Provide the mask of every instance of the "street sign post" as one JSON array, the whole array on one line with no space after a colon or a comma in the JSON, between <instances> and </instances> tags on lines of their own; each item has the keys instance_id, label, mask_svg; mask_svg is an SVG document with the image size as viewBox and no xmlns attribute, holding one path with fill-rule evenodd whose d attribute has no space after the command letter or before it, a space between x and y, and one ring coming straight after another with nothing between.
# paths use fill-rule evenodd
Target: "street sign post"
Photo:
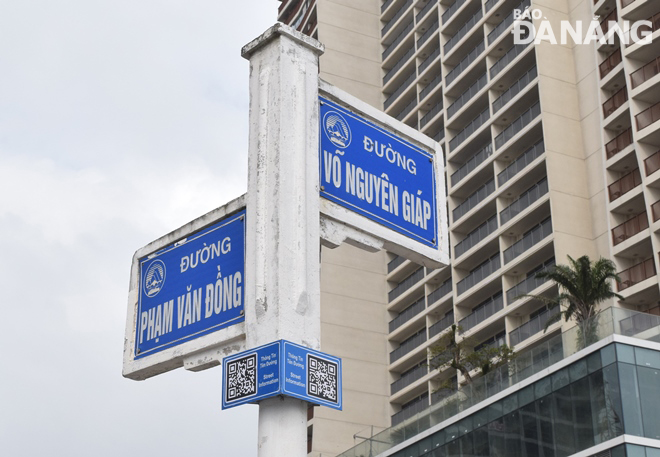
<instances>
[{"instance_id":1,"label":"street sign post","mask_svg":"<svg viewBox=\"0 0 660 457\"><path fill-rule=\"evenodd\" d=\"M284 340L280 340L263 346L224 358L223 363L223 394L222 405L223 409L254 402L279 395L284 395L304 400L313 404L326 406L336 409L342 410L342 366L339 358Z\"/></svg>"}]
</instances>

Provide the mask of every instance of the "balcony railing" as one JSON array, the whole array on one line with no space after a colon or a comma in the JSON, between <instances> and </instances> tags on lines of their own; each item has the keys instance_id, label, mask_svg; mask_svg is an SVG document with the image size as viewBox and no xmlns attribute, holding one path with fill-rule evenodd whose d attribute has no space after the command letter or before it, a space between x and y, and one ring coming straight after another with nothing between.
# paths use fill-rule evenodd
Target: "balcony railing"
<instances>
[{"instance_id":1,"label":"balcony railing","mask_svg":"<svg viewBox=\"0 0 660 457\"><path fill-rule=\"evenodd\" d=\"M490 116L489 108L486 108L453 138L450 141L450 149L452 152L470 136L477 130L487 122Z\"/></svg>"},{"instance_id":2,"label":"balcony railing","mask_svg":"<svg viewBox=\"0 0 660 457\"><path fill-rule=\"evenodd\" d=\"M391 260L388 264L388 273L389 273L395 270L395 269L406 261L406 258L402 256L397 255L396 257Z\"/></svg>"},{"instance_id":3,"label":"balcony railing","mask_svg":"<svg viewBox=\"0 0 660 457\"><path fill-rule=\"evenodd\" d=\"M621 0L621 7L624 8L635 2L637 0Z\"/></svg>"},{"instance_id":4,"label":"balcony railing","mask_svg":"<svg viewBox=\"0 0 660 457\"><path fill-rule=\"evenodd\" d=\"M420 128L422 128L432 119L439 113L442 111L443 107L442 99L436 103L436 104L431 110L424 115L420 121Z\"/></svg>"},{"instance_id":5,"label":"balcony railing","mask_svg":"<svg viewBox=\"0 0 660 457\"><path fill-rule=\"evenodd\" d=\"M382 56L382 60L384 61L412 30L414 26L414 21L411 21L396 37L390 45L383 51Z\"/></svg>"},{"instance_id":6,"label":"balcony railing","mask_svg":"<svg viewBox=\"0 0 660 457\"><path fill-rule=\"evenodd\" d=\"M645 24L639 27L635 38L639 39L645 34L650 34L654 33L660 29L660 13L657 13L652 16L646 19L652 24L650 26ZM629 47L636 42L632 38L626 46Z\"/></svg>"},{"instance_id":7,"label":"balcony railing","mask_svg":"<svg viewBox=\"0 0 660 457\"><path fill-rule=\"evenodd\" d=\"M437 57L439 57L440 53L440 48L438 47L421 63L418 69L419 74L421 75L424 70L432 63L434 62Z\"/></svg>"},{"instance_id":8,"label":"balcony railing","mask_svg":"<svg viewBox=\"0 0 660 457\"><path fill-rule=\"evenodd\" d=\"M444 330L450 327L454 322L454 314L453 310L448 313L440 320L429 327L429 337L431 338L440 333Z\"/></svg>"},{"instance_id":9,"label":"balcony railing","mask_svg":"<svg viewBox=\"0 0 660 457\"><path fill-rule=\"evenodd\" d=\"M408 419L425 410L429 405L429 401L427 395L421 396L413 403L408 404L406 408L392 415L391 420L392 426L399 424L407 419Z\"/></svg>"},{"instance_id":10,"label":"balcony railing","mask_svg":"<svg viewBox=\"0 0 660 457\"><path fill-rule=\"evenodd\" d=\"M454 249L455 253L455 258L459 257L495 231L498 227L497 220L497 215L494 215L475 229L470 232L465 238L455 245Z\"/></svg>"},{"instance_id":11,"label":"balcony railing","mask_svg":"<svg viewBox=\"0 0 660 457\"><path fill-rule=\"evenodd\" d=\"M495 191L495 184L494 179L491 179L481 186L453 210L452 214L454 223L459 220L459 219L485 199Z\"/></svg>"},{"instance_id":12,"label":"balcony railing","mask_svg":"<svg viewBox=\"0 0 660 457\"><path fill-rule=\"evenodd\" d=\"M452 284L451 277L444 282L436 289L427 296L427 301L430 306L440 299L442 298L452 291Z\"/></svg>"},{"instance_id":13,"label":"balcony railing","mask_svg":"<svg viewBox=\"0 0 660 457\"><path fill-rule=\"evenodd\" d=\"M645 211L612 229L613 246L615 246L633 236L639 233L643 230L649 227L647 212Z\"/></svg>"},{"instance_id":14,"label":"balcony railing","mask_svg":"<svg viewBox=\"0 0 660 457\"><path fill-rule=\"evenodd\" d=\"M523 193L512 203L500 212L500 223L503 225L514 217L522 212L548 192L548 185L547 178L544 178L538 182Z\"/></svg>"},{"instance_id":15,"label":"balcony railing","mask_svg":"<svg viewBox=\"0 0 660 457\"><path fill-rule=\"evenodd\" d=\"M648 176L652 174L660 168L660 149L653 154L644 160L646 176Z\"/></svg>"},{"instance_id":16,"label":"balcony railing","mask_svg":"<svg viewBox=\"0 0 660 457\"><path fill-rule=\"evenodd\" d=\"M441 128L433 137L434 140L438 142L440 142L445 136L445 132L444 128Z\"/></svg>"},{"instance_id":17,"label":"balcony railing","mask_svg":"<svg viewBox=\"0 0 660 457\"><path fill-rule=\"evenodd\" d=\"M512 9L510 13L506 16L504 20L499 24L488 34L487 38L489 45L493 43L507 28L513 24L514 20L514 15L516 11L523 11L531 5L530 0L524 0L518 5Z\"/></svg>"},{"instance_id":18,"label":"balcony railing","mask_svg":"<svg viewBox=\"0 0 660 457\"><path fill-rule=\"evenodd\" d=\"M485 4L485 11L488 12L500 1L498 0L487 0Z\"/></svg>"},{"instance_id":19,"label":"balcony railing","mask_svg":"<svg viewBox=\"0 0 660 457\"><path fill-rule=\"evenodd\" d=\"M440 85L442 81L442 77L441 73L438 73L436 77L421 91L420 96L420 101L424 99L430 92Z\"/></svg>"},{"instance_id":20,"label":"balcony railing","mask_svg":"<svg viewBox=\"0 0 660 457\"><path fill-rule=\"evenodd\" d=\"M425 299L423 296L421 299L414 303L399 314L399 315L389 322L389 332L392 332L411 319L416 316L425 309Z\"/></svg>"},{"instance_id":21,"label":"balcony railing","mask_svg":"<svg viewBox=\"0 0 660 457\"><path fill-rule=\"evenodd\" d=\"M618 275L621 280L618 284L618 291L624 290L636 284L656 275L656 271L653 257L646 260L628 269L618 273Z\"/></svg>"},{"instance_id":22,"label":"balcony railing","mask_svg":"<svg viewBox=\"0 0 660 457\"><path fill-rule=\"evenodd\" d=\"M622 56L621 49L619 48L612 53L599 65L600 75L601 78L605 78L608 74L622 62Z\"/></svg>"},{"instance_id":23,"label":"balcony railing","mask_svg":"<svg viewBox=\"0 0 660 457\"><path fill-rule=\"evenodd\" d=\"M417 101L416 97L413 97L407 105L395 116L397 120L402 121L412 110L416 105Z\"/></svg>"},{"instance_id":24,"label":"balcony railing","mask_svg":"<svg viewBox=\"0 0 660 457\"><path fill-rule=\"evenodd\" d=\"M634 72L630 75L632 88L635 88L647 81L659 73L660 73L660 56Z\"/></svg>"},{"instance_id":25,"label":"balcony railing","mask_svg":"<svg viewBox=\"0 0 660 457\"><path fill-rule=\"evenodd\" d=\"M600 25L603 35L606 35L609 30L610 24L610 23L618 21L617 12L615 8L603 21L601 21Z\"/></svg>"},{"instance_id":26,"label":"balcony railing","mask_svg":"<svg viewBox=\"0 0 660 457\"><path fill-rule=\"evenodd\" d=\"M642 181L640 173L639 168L637 168L625 175L621 178L608 186L610 202L614 201L641 184Z\"/></svg>"},{"instance_id":27,"label":"balcony railing","mask_svg":"<svg viewBox=\"0 0 660 457\"><path fill-rule=\"evenodd\" d=\"M483 16L483 12L481 8L479 8L476 13L471 16L451 38L445 43L444 47L444 51L445 55L449 53L458 42L480 21Z\"/></svg>"},{"instance_id":28,"label":"balcony railing","mask_svg":"<svg viewBox=\"0 0 660 457\"><path fill-rule=\"evenodd\" d=\"M652 204L651 206L653 221L654 222L658 221L660 218L660 200Z\"/></svg>"},{"instance_id":29,"label":"balcony railing","mask_svg":"<svg viewBox=\"0 0 660 457\"><path fill-rule=\"evenodd\" d=\"M629 128L610 141L605 145L606 155L607 159L609 159L615 155L623 150L631 144L633 140L632 135L632 128Z\"/></svg>"},{"instance_id":30,"label":"balcony railing","mask_svg":"<svg viewBox=\"0 0 660 457\"><path fill-rule=\"evenodd\" d=\"M495 272L501 267L500 254L498 252L476 267L464 278L457 283L457 295L460 295L474 286L481 281Z\"/></svg>"},{"instance_id":31,"label":"balcony railing","mask_svg":"<svg viewBox=\"0 0 660 457\"><path fill-rule=\"evenodd\" d=\"M416 16L416 22L419 23L419 22L428 12L431 8L437 4L438 3L434 0L429 0L427 4Z\"/></svg>"},{"instance_id":32,"label":"balcony railing","mask_svg":"<svg viewBox=\"0 0 660 457\"><path fill-rule=\"evenodd\" d=\"M660 119L660 102L659 102L643 111L635 116L637 125L637 131L641 130L647 127Z\"/></svg>"},{"instance_id":33,"label":"balcony railing","mask_svg":"<svg viewBox=\"0 0 660 457\"><path fill-rule=\"evenodd\" d=\"M555 264L554 257L544 263L540 269L528 274L526 278L511 288L506 292L507 304L512 304L517 298L527 294L533 290L539 287L549 280L546 278L537 278L536 274L541 271L551 269Z\"/></svg>"},{"instance_id":34,"label":"balcony railing","mask_svg":"<svg viewBox=\"0 0 660 457\"><path fill-rule=\"evenodd\" d=\"M503 252L504 262L506 264L513 260L527 251L547 237L552 234L552 227L551 218L547 218L535 227L525 233L521 239L508 248Z\"/></svg>"},{"instance_id":35,"label":"balcony railing","mask_svg":"<svg viewBox=\"0 0 660 457\"><path fill-rule=\"evenodd\" d=\"M463 71L469 67L485 49L485 43L482 41L473 48L459 63L456 67L455 67L447 74L445 82L448 87Z\"/></svg>"},{"instance_id":36,"label":"balcony railing","mask_svg":"<svg viewBox=\"0 0 660 457\"><path fill-rule=\"evenodd\" d=\"M422 344L427 341L426 332L426 327L417 333L402 342L401 342L400 346L390 353L390 363L394 363L394 362L410 352Z\"/></svg>"},{"instance_id":37,"label":"balcony railing","mask_svg":"<svg viewBox=\"0 0 660 457\"><path fill-rule=\"evenodd\" d=\"M501 186L524 169L531 163L539 157L545 152L544 141L541 140L522 154L502 171L498 175L498 185Z\"/></svg>"},{"instance_id":38,"label":"balcony railing","mask_svg":"<svg viewBox=\"0 0 660 457\"><path fill-rule=\"evenodd\" d=\"M559 321L560 317L558 314L558 309L554 307L552 308L543 310L543 311L532 318L528 322L513 330L509 334L511 346L514 346L547 328L545 324L552 323Z\"/></svg>"},{"instance_id":39,"label":"balcony railing","mask_svg":"<svg viewBox=\"0 0 660 457\"><path fill-rule=\"evenodd\" d=\"M491 80L497 76L505 67L517 57L527 48L527 44L514 44L506 53L506 54L499 59L489 70Z\"/></svg>"},{"instance_id":40,"label":"balcony railing","mask_svg":"<svg viewBox=\"0 0 660 457\"><path fill-rule=\"evenodd\" d=\"M411 83L414 81L417 75L414 68L411 73L407 76L404 82L398 86L390 96L385 100L384 105L385 109L389 108L389 107L406 89L410 88Z\"/></svg>"},{"instance_id":41,"label":"balcony railing","mask_svg":"<svg viewBox=\"0 0 660 457\"><path fill-rule=\"evenodd\" d=\"M603 110L604 118L606 118L613 113L619 108L628 100L628 96L627 91L625 86L617 92L605 102L604 102L602 106Z\"/></svg>"},{"instance_id":42,"label":"balcony railing","mask_svg":"<svg viewBox=\"0 0 660 457\"><path fill-rule=\"evenodd\" d=\"M501 293L500 293L492 297L487 301L477 306L473 312L458 322L458 324L462 329L463 332L470 330L491 316L502 310L504 306L503 297Z\"/></svg>"},{"instance_id":43,"label":"balcony railing","mask_svg":"<svg viewBox=\"0 0 660 457\"><path fill-rule=\"evenodd\" d=\"M428 367L426 363L424 363L402 374L400 378L392 383L391 384L391 395L393 395L397 392L401 390L414 382L424 377L428 372Z\"/></svg>"},{"instance_id":44,"label":"balcony railing","mask_svg":"<svg viewBox=\"0 0 660 457\"><path fill-rule=\"evenodd\" d=\"M480 77L464 92L448 107L447 114L448 118L452 117L455 113L459 110L481 90L485 87L488 81L486 72Z\"/></svg>"},{"instance_id":45,"label":"balcony railing","mask_svg":"<svg viewBox=\"0 0 660 457\"><path fill-rule=\"evenodd\" d=\"M493 114L498 111L517 95L537 77L537 68L535 65L519 79L493 102Z\"/></svg>"},{"instance_id":46,"label":"balcony railing","mask_svg":"<svg viewBox=\"0 0 660 457\"><path fill-rule=\"evenodd\" d=\"M435 21L429 28L417 41L417 48L419 49L423 43L439 29L439 21Z\"/></svg>"},{"instance_id":47,"label":"balcony railing","mask_svg":"<svg viewBox=\"0 0 660 457\"><path fill-rule=\"evenodd\" d=\"M383 79L383 84L386 84L404 65L408 62L410 58L415 52L415 47L411 45L411 48L406 52L402 58L398 60L394 66L387 72Z\"/></svg>"},{"instance_id":48,"label":"balcony railing","mask_svg":"<svg viewBox=\"0 0 660 457\"><path fill-rule=\"evenodd\" d=\"M396 12L393 16L381 30L381 36L384 36L394 25L412 4L414 0L407 0Z\"/></svg>"},{"instance_id":49,"label":"balcony railing","mask_svg":"<svg viewBox=\"0 0 660 457\"><path fill-rule=\"evenodd\" d=\"M498 149L505 144L512 138L527 126L533 122L541 113L540 102L537 102L532 106L518 118L514 121L499 134L495 137L495 148Z\"/></svg>"},{"instance_id":50,"label":"balcony railing","mask_svg":"<svg viewBox=\"0 0 660 457\"><path fill-rule=\"evenodd\" d=\"M381 13L382 13L395 1L393 0L386 0L381 6Z\"/></svg>"},{"instance_id":51,"label":"balcony railing","mask_svg":"<svg viewBox=\"0 0 660 457\"><path fill-rule=\"evenodd\" d=\"M424 269L425 268L421 267L406 278L390 291L388 293L388 298L389 302L393 301L396 298L401 295L422 279L424 276Z\"/></svg>"},{"instance_id":52,"label":"balcony railing","mask_svg":"<svg viewBox=\"0 0 660 457\"><path fill-rule=\"evenodd\" d=\"M466 0L456 0L448 9L443 12L442 17L442 21L443 25L447 23L448 19L453 16L454 13L464 4Z\"/></svg>"},{"instance_id":53,"label":"balcony railing","mask_svg":"<svg viewBox=\"0 0 660 457\"><path fill-rule=\"evenodd\" d=\"M475 169L489 157L492 155L493 150L492 143L489 143L470 158L458 169L451 175L451 179L452 185L455 185L468 175L472 171Z\"/></svg>"}]
</instances>

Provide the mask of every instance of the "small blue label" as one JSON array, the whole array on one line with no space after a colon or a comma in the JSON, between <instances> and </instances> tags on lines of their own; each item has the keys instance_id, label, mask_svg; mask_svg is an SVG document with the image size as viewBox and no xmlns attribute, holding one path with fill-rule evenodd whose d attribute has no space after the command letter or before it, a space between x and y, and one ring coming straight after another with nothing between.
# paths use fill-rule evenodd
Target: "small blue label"
<instances>
[{"instance_id":1,"label":"small blue label","mask_svg":"<svg viewBox=\"0 0 660 457\"><path fill-rule=\"evenodd\" d=\"M425 151L392 133L320 96L320 143L319 151L321 196L426 245L438 249L438 235L434 155Z\"/></svg>"}]
</instances>

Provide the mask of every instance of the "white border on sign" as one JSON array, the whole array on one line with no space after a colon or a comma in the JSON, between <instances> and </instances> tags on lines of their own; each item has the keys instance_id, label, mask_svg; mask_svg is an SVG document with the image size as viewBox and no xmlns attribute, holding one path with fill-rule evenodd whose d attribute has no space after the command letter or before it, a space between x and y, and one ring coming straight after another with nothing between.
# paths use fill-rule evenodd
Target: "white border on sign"
<instances>
[{"instance_id":1,"label":"white border on sign","mask_svg":"<svg viewBox=\"0 0 660 457\"><path fill-rule=\"evenodd\" d=\"M412 260L427 267L437 268L449 265L448 217L445 178L442 148L438 142L353 96L320 79L319 86L319 95L366 119L381 128L395 132L407 141L433 155L435 178L438 238L437 249L410 238L364 216L321 197L320 207L321 217L321 239L326 246L335 247L344 242L374 251L384 249Z\"/></svg>"},{"instance_id":2,"label":"white border on sign","mask_svg":"<svg viewBox=\"0 0 660 457\"><path fill-rule=\"evenodd\" d=\"M142 380L183 366L192 371L198 371L221 364L223 357L245 350L245 321L196 338L136 360L134 354L138 313L138 303L140 292L140 272L139 261L145 257L157 252L164 248L230 216L246 208L246 196L244 195L202 216L137 250L133 257L131 270L123 358L123 376L136 380Z\"/></svg>"}]
</instances>

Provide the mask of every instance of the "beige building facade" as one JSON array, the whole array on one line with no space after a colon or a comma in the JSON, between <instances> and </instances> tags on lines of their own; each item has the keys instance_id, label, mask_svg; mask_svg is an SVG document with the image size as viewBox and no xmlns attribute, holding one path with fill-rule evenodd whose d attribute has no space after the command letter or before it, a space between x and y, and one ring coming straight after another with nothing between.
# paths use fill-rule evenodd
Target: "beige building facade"
<instances>
[{"instance_id":1,"label":"beige building facade","mask_svg":"<svg viewBox=\"0 0 660 457\"><path fill-rule=\"evenodd\" d=\"M559 321L542 330L554 312L538 301L520 296L527 294L556 294L554 285L534 278L537 271L582 255L612 258L623 281L616 288L625 299L612 305L660 315L658 277L660 242L660 5L657 0L329 0L283 0L277 18L320 40L327 48L321 59L321 77L439 141L445 150L452 265L440 270L430 270L387 253L369 254L350 247L322 251L322 349L345 360L345 412L331 412L316 408L310 422L310 456L333 456L354 444L354 435L364 436L408 419L441 399L434 392L444 380L463 381L450 370L429 369L428 350L455 323L482 346L507 344L534 357L544 357L543 343L563 330ZM540 11L535 25L546 19L559 32L562 21L590 23L595 16L604 30L612 22L649 20L653 44L625 44L619 36L610 44L514 43L515 14L526 9Z\"/></svg>"}]
</instances>

